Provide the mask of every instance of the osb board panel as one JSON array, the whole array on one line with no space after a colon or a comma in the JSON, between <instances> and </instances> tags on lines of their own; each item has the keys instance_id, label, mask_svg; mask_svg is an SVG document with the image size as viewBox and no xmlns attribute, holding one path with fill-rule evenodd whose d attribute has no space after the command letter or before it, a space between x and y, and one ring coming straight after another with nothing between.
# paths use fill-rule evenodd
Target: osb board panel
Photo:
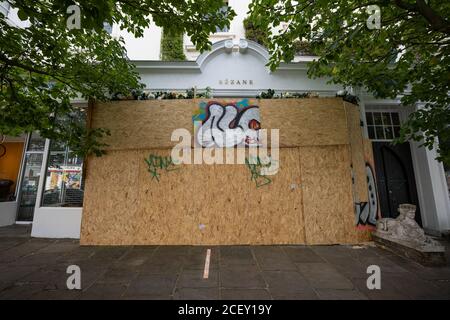
<instances>
[{"instance_id":1,"label":"osb board panel","mask_svg":"<svg viewBox=\"0 0 450 320\"><path fill-rule=\"evenodd\" d=\"M337 145L342 144L348 144L348 131L345 110L342 100L337 98L309 98L307 99L282 99L260 100L261 124L263 128L269 128L280 129L280 146L284 147L307 146Z\"/></svg>"},{"instance_id":2,"label":"osb board panel","mask_svg":"<svg viewBox=\"0 0 450 320\"><path fill-rule=\"evenodd\" d=\"M191 117L198 103L196 100L154 100L138 101L133 100L131 101L116 101L105 103L96 103L93 108L92 122L91 124L93 128L105 128L110 130L111 136L105 137L104 142L108 144L107 150L143 149L146 148L168 148L173 146L177 143L171 141L172 132L176 129L181 128L186 128L192 132L193 125Z\"/></svg>"},{"instance_id":3,"label":"osb board panel","mask_svg":"<svg viewBox=\"0 0 450 320\"><path fill-rule=\"evenodd\" d=\"M303 191L303 209L305 221L306 239L307 244L355 243L368 240L368 232L356 229L354 221L354 206L352 194L352 188L349 146L306 147L301 148L301 167Z\"/></svg>"},{"instance_id":4,"label":"osb board panel","mask_svg":"<svg viewBox=\"0 0 450 320\"><path fill-rule=\"evenodd\" d=\"M184 128L192 133L193 129L192 116L201 101L212 101L216 99L196 100L157 100L135 101L117 101L105 103L98 103L93 107L92 126L110 129L111 136L105 138L104 142L108 144L107 150L154 149L172 148L177 142L170 141L171 135L175 129ZM344 104L340 98L309 98L307 99L277 99L263 100L252 99L251 103L260 106L261 121L262 129L280 129L280 147L348 144L348 132ZM231 103L242 99L216 100L221 103Z\"/></svg>"},{"instance_id":5,"label":"osb board panel","mask_svg":"<svg viewBox=\"0 0 450 320\"><path fill-rule=\"evenodd\" d=\"M111 152L101 157L90 157L89 159L85 184L85 194L83 202L83 209L81 235L80 243L84 244L88 243L97 236L110 233L112 243L120 244L122 240L127 238L129 234L134 233L136 226L132 223L139 207L139 198L135 188L139 185L138 172L139 162L141 162L139 151L128 151L126 152Z\"/></svg>"},{"instance_id":6,"label":"osb board panel","mask_svg":"<svg viewBox=\"0 0 450 320\"><path fill-rule=\"evenodd\" d=\"M302 209L302 195L299 158L299 148L280 149L280 169L271 184L256 189L255 182L250 180L250 172L245 165L182 165L178 170L167 172L161 171L160 182L150 178L144 159L149 153L168 156L170 150L111 151L103 157L93 159L89 162L82 224L81 245L170 244L305 244L304 221Z\"/></svg>"},{"instance_id":7,"label":"osb board panel","mask_svg":"<svg viewBox=\"0 0 450 320\"><path fill-rule=\"evenodd\" d=\"M353 187L354 193L354 202L368 202L368 188L367 183L364 153L364 149L362 131L360 124L360 115L359 108L355 105L345 102L344 103L347 119L347 123L349 134L351 161L354 183Z\"/></svg>"}]
</instances>

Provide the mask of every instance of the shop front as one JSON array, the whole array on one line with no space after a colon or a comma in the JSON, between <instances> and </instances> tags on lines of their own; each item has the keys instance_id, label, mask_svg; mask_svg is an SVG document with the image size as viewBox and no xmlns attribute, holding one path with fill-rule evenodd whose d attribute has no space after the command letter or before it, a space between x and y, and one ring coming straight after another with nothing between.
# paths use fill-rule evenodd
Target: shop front
<instances>
[{"instance_id":1,"label":"shop front","mask_svg":"<svg viewBox=\"0 0 450 320\"><path fill-rule=\"evenodd\" d=\"M335 97L341 87L327 83L327 79L308 79L307 72L308 57L297 63L282 63L274 73L266 67L269 56L266 49L251 41L231 42L224 40L214 44L210 52L202 53L196 61L174 62L152 61L134 61L149 98L169 92L168 97L174 97L189 90L194 97L208 91L208 98L198 99L123 101L94 105L92 125L111 129L115 138L109 141L108 154L99 158L89 158L83 175L83 160L73 156L65 145L41 138L35 133L13 140L6 139L7 157L0 158L0 177L2 185L0 208L2 224L32 222L32 237L81 238L83 244L216 243L353 243L367 239L367 230L379 216L395 218L398 205L407 201L419 207L416 218L428 233L438 235L450 231L450 202L446 172L442 164L435 160L435 151L419 147L419 143L392 144L401 124L411 112L420 106L403 107L398 99L379 100L360 90L351 90L359 99L359 105L355 106ZM195 129L193 120L198 116L198 108L216 102L227 112L226 106L243 102L259 107L260 121L247 124L253 128L279 129L280 169L267 185L256 187L247 165L182 165L179 171L149 171L148 162L157 159L164 166L174 144L171 140L172 130L185 129L194 136ZM258 94L272 90L279 99L256 99ZM306 98L300 99L286 99L294 96ZM228 124L236 130L235 121Z\"/></svg>"},{"instance_id":2,"label":"shop front","mask_svg":"<svg viewBox=\"0 0 450 320\"><path fill-rule=\"evenodd\" d=\"M66 144L42 138L37 131L20 137L12 137L6 136L2 145L5 153L0 159L0 180L3 185L10 188L3 187L1 192L0 207L0 217L1 225L22 224L32 224L32 236L39 237L62 238L79 238L82 207L83 203L84 189L82 176L83 160L71 153ZM83 110L84 105L80 103L80 109Z\"/></svg>"}]
</instances>

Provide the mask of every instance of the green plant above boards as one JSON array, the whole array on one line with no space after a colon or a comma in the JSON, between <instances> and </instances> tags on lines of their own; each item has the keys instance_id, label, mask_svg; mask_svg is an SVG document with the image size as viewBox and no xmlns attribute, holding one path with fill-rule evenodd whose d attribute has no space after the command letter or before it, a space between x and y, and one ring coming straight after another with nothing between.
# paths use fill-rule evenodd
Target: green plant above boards
<instances>
[{"instance_id":1,"label":"green plant above boards","mask_svg":"<svg viewBox=\"0 0 450 320\"><path fill-rule=\"evenodd\" d=\"M133 90L129 96L125 96L120 94L113 95L112 100L155 100L153 99L162 100L183 99L206 98L212 98L212 90L209 86L204 89L200 89L192 88L188 89L184 92L167 91L149 92L145 92L142 90Z\"/></svg>"},{"instance_id":2,"label":"green plant above boards","mask_svg":"<svg viewBox=\"0 0 450 320\"><path fill-rule=\"evenodd\" d=\"M258 99L280 99L301 98L308 98L319 97L318 93L314 92L307 92L303 93L293 92L295 93L287 92L281 92L277 94L274 89L267 89L269 90L265 92L261 92L255 97Z\"/></svg>"},{"instance_id":3,"label":"green plant above boards","mask_svg":"<svg viewBox=\"0 0 450 320\"><path fill-rule=\"evenodd\" d=\"M336 93L336 97L341 97L343 100L353 104L357 105L359 104L359 100L358 96L350 94L350 93L345 90L341 90Z\"/></svg>"}]
</instances>

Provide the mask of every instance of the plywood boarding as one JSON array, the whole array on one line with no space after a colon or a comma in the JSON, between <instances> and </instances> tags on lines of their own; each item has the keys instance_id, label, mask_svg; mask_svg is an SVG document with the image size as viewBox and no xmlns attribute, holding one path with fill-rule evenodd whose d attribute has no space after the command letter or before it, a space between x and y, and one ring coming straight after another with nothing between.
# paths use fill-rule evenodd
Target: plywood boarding
<instances>
[{"instance_id":1,"label":"plywood boarding","mask_svg":"<svg viewBox=\"0 0 450 320\"><path fill-rule=\"evenodd\" d=\"M170 148L178 142L171 142L171 134L175 129L184 128L193 132L192 116L194 111L202 100L157 100L135 101L119 101L104 103L97 103L93 109L92 122L92 127L96 128L100 127L109 129L112 134L104 140L109 146L107 150L153 149L161 149ZM262 127L268 129L280 129L280 147L348 144L348 132L344 105L340 98L311 98L309 99L288 99L252 100L251 102L260 107ZM219 100L219 102L234 102L228 98L226 101Z\"/></svg>"},{"instance_id":2,"label":"plywood boarding","mask_svg":"<svg viewBox=\"0 0 450 320\"><path fill-rule=\"evenodd\" d=\"M280 146L285 147L308 146L336 145L349 143L348 138L348 130L345 109L341 99L335 98L310 98L308 99L282 99L260 100L259 104L261 112L261 124L263 128L274 129L280 129Z\"/></svg>"},{"instance_id":3,"label":"plywood boarding","mask_svg":"<svg viewBox=\"0 0 450 320\"><path fill-rule=\"evenodd\" d=\"M171 142L171 135L174 130L180 128L185 128L192 131L193 126L191 118L194 110L197 106L196 100L158 100L136 101L116 101L105 103L98 103L93 107L92 128L106 128L110 130L111 135L104 140L109 146L106 150L120 150L133 149L156 148L169 148L177 143Z\"/></svg>"},{"instance_id":4,"label":"plywood boarding","mask_svg":"<svg viewBox=\"0 0 450 320\"><path fill-rule=\"evenodd\" d=\"M80 244L103 243L107 243L100 240L107 238L113 244L123 244L128 235L136 232L135 218L139 205L139 199L136 189L139 184L138 170L140 159L138 151L128 151L124 152L111 152L101 157L90 157L88 163L83 204L83 209L81 235Z\"/></svg>"},{"instance_id":5,"label":"plywood boarding","mask_svg":"<svg viewBox=\"0 0 450 320\"><path fill-rule=\"evenodd\" d=\"M111 245L138 244L282 244L305 243L299 156L299 148L281 149L280 157L281 168L270 185L258 188L250 178L250 173L246 165L182 165L179 170L161 173L160 182L152 181L143 158L150 153L168 156L168 150L112 151L102 158L96 158L90 161L86 184L85 203L83 213L81 244L107 244Z\"/></svg>"},{"instance_id":6,"label":"plywood boarding","mask_svg":"<svg viewBox=\"0 0 450 320\"><path fill-rule=\"evenodd\" d=\"M362 241L368 240L368 232L356 230L354 222L354 204L352 194L352 187L350 165L350 158L349 147L345 145L339 146L313 147L305 147L301 148L301 168L303 184L303 210L305 219L306 243L311 244L356 243Z\"/></svg>"},{"instance_id":7,"label":"plywood boarding","mask_svg":"<svg viewBox=\"0 0 450 320\"><path fill-rule=\"evenodd\" d=\"M110 146L108 154L100 158L91 158L88 164L81 239L82 244L312 244L353 243L368 240L368 233L356 229L352 187L351 164L358 168L364 166L363 147L356 108L337 99L312 98L289 100L254 100L261 107L262 128L280 128L281 166L270 185L256 188L255 182L250 180L250 172L245 165L181 165L177 171L161 172L160 182L152 180L144 160L150 153L168 156L171 148L170 135L174 129L185 128L192 132L191 116L201 100L164 100L116 102L109 104L96 104L92 116L92 126L110 128L112 135L107 142ZM359 172L356 184L359 191L363 185Z\"/></svg>"},{"instance_id":8,"label":"plywood boarding","mask_svg":"<svg viewBox=\"0 0 450 320\"><path fill-rule=\"evenodd\" d=\"M353 174L354 184L353 186L355 202L368 202L368 194L367 177L365 165L364 149L363 142L362 129L360 125L360 114L358 106L343 101L347 118L347 122L349 136L351 159L351 165Z\"/></svg>"}]
</instances>

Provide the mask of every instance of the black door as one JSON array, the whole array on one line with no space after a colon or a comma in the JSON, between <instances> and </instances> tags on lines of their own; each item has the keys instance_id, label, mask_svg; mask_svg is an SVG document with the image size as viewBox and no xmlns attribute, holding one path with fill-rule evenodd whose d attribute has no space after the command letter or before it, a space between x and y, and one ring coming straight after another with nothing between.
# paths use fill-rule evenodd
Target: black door
<instances>
[{"instance_id":1,"label":"black door","mask_svg":"<svg viewBox=\"0 0 450 320\"><path fill-rule=\"evenodd\" d=\"M390 142L377 142L373 141L373 146L375 165L381 212L382 217L387 217L396 218L398 215L398 208L400 204L409 203L416 205L417 208L415 220L421 225L421 219L413 168L409 143L399 144L395 145Z\"/></svg>"}]
</instances>

